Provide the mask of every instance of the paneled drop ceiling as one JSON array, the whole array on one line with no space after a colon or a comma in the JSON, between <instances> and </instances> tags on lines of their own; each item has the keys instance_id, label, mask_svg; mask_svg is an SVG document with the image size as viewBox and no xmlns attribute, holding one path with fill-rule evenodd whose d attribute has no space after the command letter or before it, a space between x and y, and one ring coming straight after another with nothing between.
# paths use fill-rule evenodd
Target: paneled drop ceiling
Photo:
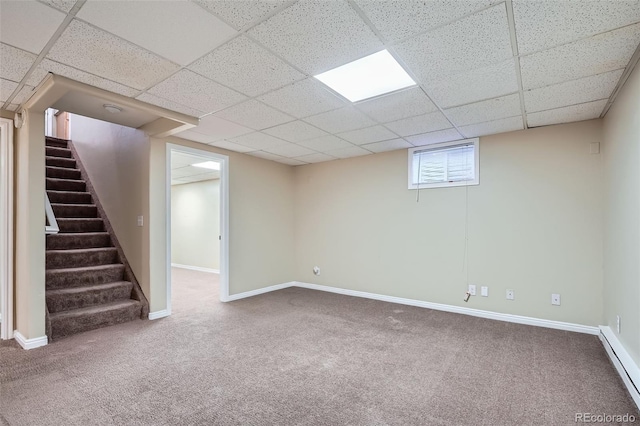
<instances>
[{"instance_id":1,"label":"paneled drop ceiling","mask_svg":"<svg viewBox=\"0 0 640 426\"><path fill-rule=\"evenodd\" d=\"M171 185L177 185L202 181L218 179L220 178L220 173L218 170L214 170L192 166L195 164L211 161L209 158L189 154L180 152L172 151L171 154Z\"/></svg>"},{"instance_id":2,"label":"paneled drop ceiling","mask_svg":"<svg viewBox=\"0 0 640 426\"><path fill-rule=\"evenodd\" d=\"M192 1L6 0L0 1L0 107L16 111L49 72L201 119L199 126L177 135L183 138L292 165L305 164L553 124L597 118L605 113L619 84L638 61L640 40L640 0L425 0L196 0ZM387 48L419 85L398 92L353 104L316 81L312 76Z\"/></svg>"}]
</instances>

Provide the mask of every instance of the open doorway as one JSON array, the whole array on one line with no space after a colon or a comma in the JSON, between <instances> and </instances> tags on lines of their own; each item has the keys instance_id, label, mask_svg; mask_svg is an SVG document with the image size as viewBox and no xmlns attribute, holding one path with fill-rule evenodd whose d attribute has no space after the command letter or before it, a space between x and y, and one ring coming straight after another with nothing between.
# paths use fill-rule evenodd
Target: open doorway
<instances>
[{"instance_id":1,"label":"open doorway","mask_svg":"<svg viewBox=\"0 0 640 426\"><path fill-rule=\"evenodd\" d=\"M170 312L192 311L196 301L217 300L226 301L228 297L228 281L227 277L228 263L228 219L228 201L227 171L228 157L201 150L170 144L167 147L167 210L168 214L167 235L167 284Z\"/></svg>"}]
</instances>

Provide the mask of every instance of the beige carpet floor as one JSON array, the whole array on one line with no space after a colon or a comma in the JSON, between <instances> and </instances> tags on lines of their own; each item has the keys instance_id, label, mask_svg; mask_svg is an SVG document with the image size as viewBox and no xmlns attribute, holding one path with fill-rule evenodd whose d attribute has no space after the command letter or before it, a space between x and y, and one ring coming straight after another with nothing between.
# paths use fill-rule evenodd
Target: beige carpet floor
<instances>
[{"instance_id":1,"label":"beige carpet floor","mask_svg":"<svg viewBox=\"0 0 640 426\"><path fill-rule=\"evenodd\" d=\"M450 425L574 425L575 413L639 414L595 336L532 327L295 288L224 304L218 301L216 275L177 269L173 270L173 316L155 321L137 321L73 336L35 350L23 351L12 341L0 344L0 423L12 425Z\"/></svg>"}]
</instances>

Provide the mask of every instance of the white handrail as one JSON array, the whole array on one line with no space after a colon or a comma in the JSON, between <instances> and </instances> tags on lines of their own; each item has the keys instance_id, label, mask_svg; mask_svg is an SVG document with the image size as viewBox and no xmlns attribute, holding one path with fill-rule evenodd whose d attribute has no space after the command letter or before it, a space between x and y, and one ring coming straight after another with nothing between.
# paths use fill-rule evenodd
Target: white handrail
<instances>
[{"instance_id":1,"label":"white handrail","mask_svg":"<svg viewBox=\"0 0 640 426\"><path fill-rule=\"evenodd\" d=\"M45 191L45 210L46 214L45 233L48 234L57 234L59 231L59 227L48 196Z\"/></svg>"}]
</instances>

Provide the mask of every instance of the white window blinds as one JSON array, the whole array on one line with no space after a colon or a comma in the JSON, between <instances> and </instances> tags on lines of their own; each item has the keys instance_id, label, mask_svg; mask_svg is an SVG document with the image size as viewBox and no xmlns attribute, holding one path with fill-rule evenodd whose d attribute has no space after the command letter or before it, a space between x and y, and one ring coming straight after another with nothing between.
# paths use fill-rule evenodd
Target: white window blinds
<instances>
[{"instance_id":1,"label":"white window blinds","mask_svg":"<svg viewBox=\"0 0 640 426\"><path fill-rule=\"evenodd\" d=\"M465 143L463 144L436 148L416 150L413 153L412 164L412 185L421 185L438 184L452 182L472 182L476 180L476 162L475 153L476 145L473 143Z\"/></svg>"}]
</instances>

